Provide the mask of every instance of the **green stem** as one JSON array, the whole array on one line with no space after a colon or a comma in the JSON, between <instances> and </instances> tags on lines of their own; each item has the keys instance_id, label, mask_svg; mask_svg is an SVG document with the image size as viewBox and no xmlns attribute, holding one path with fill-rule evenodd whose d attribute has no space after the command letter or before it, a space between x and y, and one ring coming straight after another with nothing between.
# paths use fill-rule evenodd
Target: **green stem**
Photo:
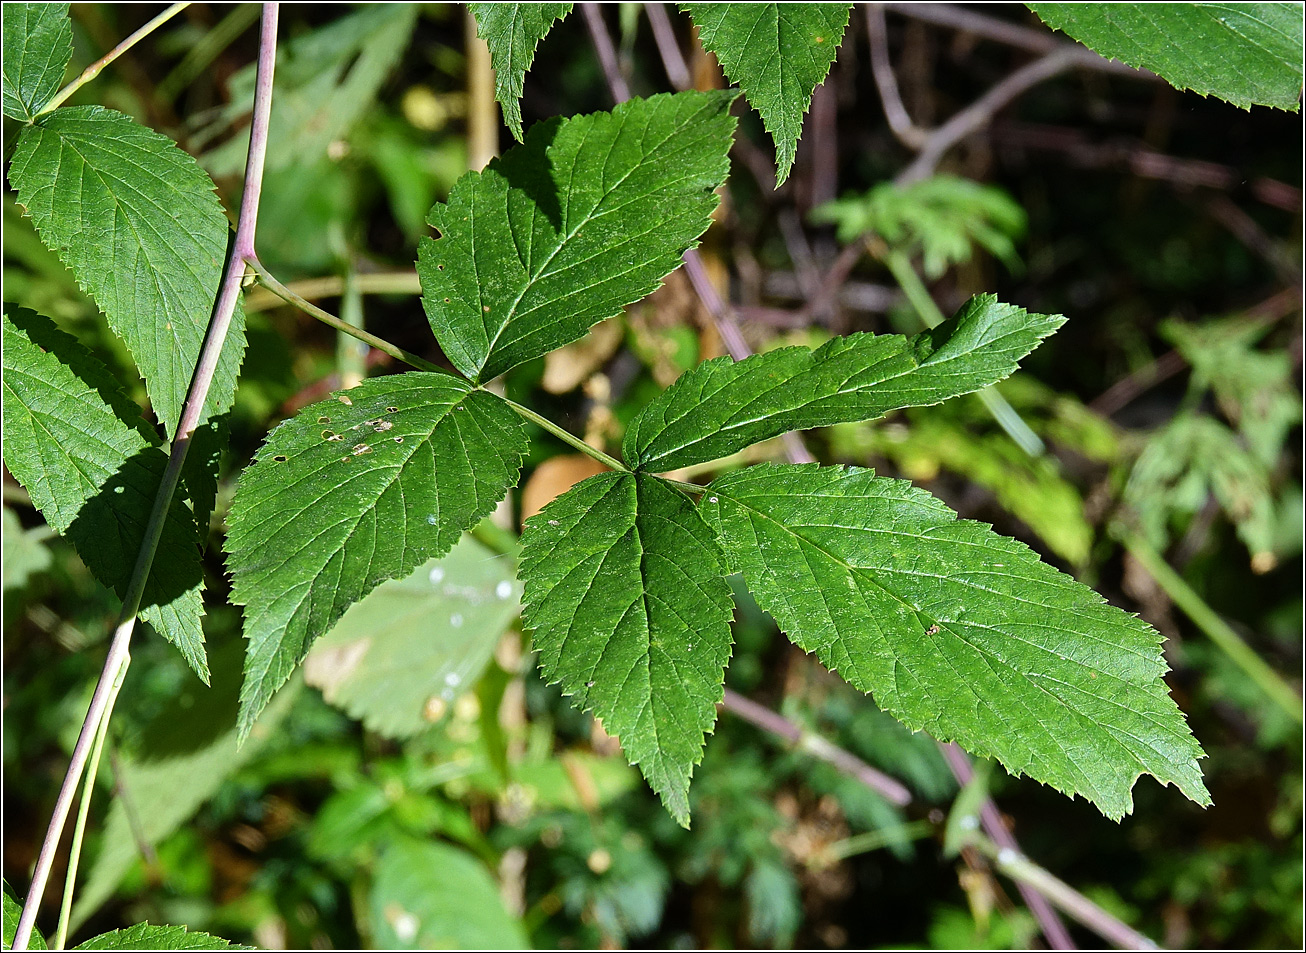
<instances>
[{"instance_id":1,"label":"green stem","mask_svg":"<svg viewBox=\"0 0 1306 953\"><path fill-rule=\"evenodd\" d=\"M1155 549L1138 534L1117 525L1112 534L1148 572L1172 600L1215 644L1237 666L1279 707L1300 725L1303 721L1302 700L1285 680L1268 665L1184 580Z\"/></svg>"},{"instance_id":2,"label":"green stem","mask_svg":"<svg viewBox=\"0 0 1306 953\"><path fill-rule=\"evenodd\" d=\"M1049 900L1069 916L1120 948L1151 950L1158 949L1157 944L1149 938L1133 929L1017 850L1007 847L1000 848L986 837L976 835L972 839L970 844L991 859L998 870L1019 883L1027 885Z\"/></svg>"},{"instance_id":3,"label":"green stem","mask_svg":"<svg viewBox=\"0 0 1306 953\"><path fill-rule=\"evenodd\" d=\"M690 483L672 479L665 477L659 477L663 482L675 487L685 492L697 495L701 495L706 491L706 487L698 484Z\"/></svg>"},{"instance_id":4,"label":"green stem","mask_svg":"<svg viewBox=\"0 0 1306 953\"><path fill-rule=\"evenodd\" d=\"M499 397L522 417L536 424L567 444L614 470L622 472L631 472L624 464L600 450L594 448L534 411L505 397Z\"/></svg>"},{"instance_id":5,"label":"green stem","mask_svg":"<svg viewBox=\"0 0 1306 953\"><path fill-rule=\"evenodd\" d=\"M366 375L366 362L368 347L354 336L340 333L337 340L337 361L342 389L348 389L358 385ZM355 271L351 261L345 275L340 318L352 327L360 330L364 328L363 297L357 286Z\"/></svg>"},{"instance_id":6,"label":"green stem","mask_svg":"<svg viewBox=\"0 0 1306 953\"><path fill-rule=\"evenodd\" d=\"M415 271L355 274L353 284L361 295L387 294L410 295L420 295L422 291L420 281ZM340 276L331 275L294 281L286 285L289 290L307 300L341 296L344 289L344 281ZM279 297L268 292L247 295L245 306L246 313L262 311L281 304Z\"/></svg>"},{"instance_id":7,"label":"green stem","mask_svg":"<svg viewBox=\"0 0 1306 953\"><path fill-rule=\"evenodd\" d=\"M885 848L900 840L916 840L931 836L937 827L928 820L919 820L854 835L832 844L813 858L826 863L834 863L853 856Z\"/></svg>"},{"instance_id":8,"label":"green stem","mask_svg":"<svg viewBox=\"0 0 1306 953\"><path fill-rule=\"evenodd\" d=\"M943 322L945 317L929 293L906 254L898 250L890 250L882 254L882 260L923 322L931 329ZM994 387L990 386L975 393L997 423L1029 456L1036 457L1042 455L1046 448L1041 438L1037 435Z\"/></svg>"},{"instance_id":9,"label":"green stem","mask_svg":"<svg viewBox=\"0 0 1306 953\"><path fill-rule=\"evenodd\" d=\"M242 4L237 6L217 24L200 38L177 66L173 68L157 87L156 93L164 102L172 103L182 90L197 78L238 36L259 19L259 7L252 4Z\"/></svg>"},{"instance_id":10,"label":"green stem","mask_svg":"<svg viewBox=\"0 0 1306 953\"><path fill-rule=\"evenodd\" d=\"M78 77L63 88L32 117L34 119L57 108L81 87L95 78L105 67L190 4L182 2L173 4L124 40L117 46L84 70Z\"/></svg>"},{"instance_id":11,"label":"green stem","mask_svg":"<svg viewBox=\"0 0 1306 953\"><path fill-rule=\"evenodd\" d=\"M131 577L122 600L122 612L74 748L40 851L12 942L13 951L27 950L61 835L94 740L101 727L117 675L128 662L130 642L145 587L174 491L177 486L193 433L198 424L238 299L246 260L252 258L270 114L279 7L276 3L264 4L255 90L255 100L239 223L208 328L170 448L167 466L160 482ZM207 684L207 671L202 676Z\"/></svg>"},{"instance_id":12,"label":"green stem","mask_svg":"<svg viewBox=\"0 0 1306 953\"><path fill-rule=\"evenodd\" d=\"M515 559L519 555L520 547L517 534L512 530L498 525L489 518L485 518L469 531L474 538L497 554L511 556Z\"/></svg>"},{"instance_id":13,"label":"green stem","mask_svg":"<svg viewBox=\"0 0 1306 953\"><path fill-rule=\"evenodd\" d=\"M261 284L279 297L317 319L343 333L354 337L418 369L444 374L451 373L434 364L383 339L362 330L312 304L296 294L272 276L259 261L251 259L248 264L256 273ZM569 445L614 470L629 472L629 468L611 456L589 445L538 413L505 397L495 394L522 417L536 424Z\"/></svg>"},{"instance_id":14,"label":"green stem","mask_svg":"<svg viewBox=\"0 0 1306 953\"><path fill-rule=\"evenodd\" d=\"M59 919L50 949L64 950L66 941L81 850L99 764L112 713L130 662L129 653L123 660L114 681L105 710L99 725L92 750L87 764L82 795L72 837Z\"/></svg>"},{"instance_id":15,"label":"green stem","mask_svg":"<svg viewBox=\"0 0 1306 953\"><path fill-rule=\"evenodd\" d=\"M379 350L420 370L446 374L450 372L417 355L359 328L354 327L342 319L312 304L291 290L279 281L256 259L250 259L248 263L262 285L274 294L325 324L343 333L356 338Z\"/></svg>"}]
</instances>

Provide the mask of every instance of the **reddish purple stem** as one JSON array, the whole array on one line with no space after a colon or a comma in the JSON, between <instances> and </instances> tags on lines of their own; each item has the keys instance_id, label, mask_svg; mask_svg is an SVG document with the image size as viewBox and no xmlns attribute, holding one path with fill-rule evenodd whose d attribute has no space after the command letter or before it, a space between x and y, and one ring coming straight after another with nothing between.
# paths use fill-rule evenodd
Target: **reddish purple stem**
<instances>
[{"instance_id":1,"label":"reddish purple stem","mask_svg":"<svg viewBox=\"0 0 1306 953\"><path fill-rule=\"evenodd\" d=\"M27 949L61 835L101 721L107 716L114 681L128 658L135 618L165 520L194 431L199 422L226 335L234 313L247 260L253 258L256 223L269 124L278 16L278 3L264 4L254 107L241 212L234 244L206 336L170 450L169 462L162 479L128 592L124 597L124 616L117 627L54 808L11 948L16 951Z\"/></svg>"}]
</instances>

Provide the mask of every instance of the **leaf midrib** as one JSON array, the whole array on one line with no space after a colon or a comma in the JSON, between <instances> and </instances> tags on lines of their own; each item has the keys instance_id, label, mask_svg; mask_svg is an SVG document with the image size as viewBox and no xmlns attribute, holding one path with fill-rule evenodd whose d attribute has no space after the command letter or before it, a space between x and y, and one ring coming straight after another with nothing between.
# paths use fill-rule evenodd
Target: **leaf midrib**
<instances>
[{"instance_id":1,"label":"leaf midrib","mask_svg":"<svg viewBox=\"0 0 1306 953\"><path fill-rule=\"evenodd\" d=\"M729 499L741 508L755 514L815 550L842 567L851 574L864 579L892 601L897 603L913 614L930 619L932 623L949 632L952 637L969 646L991 665L997 665L1015 674L1072 716L1082 724L1087 724L1090 729L1101 727L1090 721L1087 714L1080 712L1033 680L1030 675L1021 671L983 647L972 642L954 629L951 623L907 602L878 580L873 571L865 567L857 567L761 510L755 508L727 493L717 490L715 494ZM969 682L958 673L958 683L964 684L978 704L983 705L1005 721L1001 712L970 689ZM1165 762L1173 760L1146 740L1121 731L1127 736L1154 752ZM1107 725L1107 733L1112 736L1114 743L1119 746L1137 763L1142 763L1133 752L1114 737L1116 729ZM1078 764L1067 755L1066 760L1075 767L1089 787L1096 791L1096 786L1091 783ZM1106 701L1135 714L1140 714L1109 697L1093 695L1095 699ZM1051 651L1003 632L1008 638L1016 638L1033 649L1045 652ZM1103 673L1107 677L1134 688L1138 687L1115 676ZM951 658L947 652L940 650L940 656L951 666ZM1149 716L1145 716L1153 725L1158 723ZM895 664L904 664L895 656ZM1038 718L1032 718L1035 723L1041 724ZM919 677L913 676L919 684ZM841 634L838 639L843 642ZM1050 739L1055 745L1055 739ZM1164 726L1157 725L1164 730Z\"/></svg>"},{"instance_id":2,"label":"leaf midrib","mask_svg":"<svg viewBox=\"0 0 1306 953\"><path fill-rule=\"evenodd\" d=\"M479 363L475 382L479 383L480 374L489 363L495 348L505 331L517 316L517 308L530 289L538 282L545 278L544 271L582 228L613 210L600 211L614 192L618 189L647 162L649 155L661 148L681 131L693 117L689 120L681 119L675 127L651 147L641 140L639 160L631 162L621 178L607 189L585 216L561 239L525 283L513 301L486 349L485 356ZM580 143L575 150L569 172L569 186L566 195L570 198L577 165L581 158L587 141L597 123L591 120L587 125ZM614 127L614 140L630 119L624 116L620 127ZM648 131L649 117L645 117L645 135ZM477 267L474 253L472 257L474 273ZM478 294L478 305L483 309L483 301ZM693 112L695 116L702 111L701 107ZM532 211L533 223L538 212ZM531 234L533 243L534 228L532 224Z\"/></svg>"}]
</instances>

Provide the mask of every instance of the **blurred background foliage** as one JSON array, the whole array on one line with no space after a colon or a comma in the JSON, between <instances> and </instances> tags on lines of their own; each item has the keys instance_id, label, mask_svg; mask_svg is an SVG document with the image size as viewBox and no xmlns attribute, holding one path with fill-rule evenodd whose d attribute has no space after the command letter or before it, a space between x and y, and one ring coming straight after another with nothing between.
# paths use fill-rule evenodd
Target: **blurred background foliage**
<instances>
[{"instance_id":1,"label":"blurred background foliage","mask_svg":"<svg viewBox=\"0 0 1306 953\"><path fill-rule=\"evenodd\" d=\"M703 254L756 350L858 330L916 332L930 297L946 314L977 291L1071 320L997 392L1047 452L1027 455L976 397L810 435L816 456L911 478L960 511L1024 541L1165 633L1170 686L1204 747L1214 806L1204 811L1146 779L1136 788L1136 812L1119 826L1039 785L991 772L990 789L1028 854L1166 946L1299 947L1302 942L1302 757L1300 712L1266 699L1273 682L1299 690L1302 657L1301 118L1179 93L1162 83L1082 72L1037 85L946 156L939 174L904 188L890 181L913 157L888 131L870 73L865 22L857 8L830 80L817 93L790 182L773 192L769 141L742 102L735 171ZM161 639L140 638L110 736L74 920L95 933L147 918L271 947L740 946L1011 948L1037 942L1037 923L979 855L943 852L943 821L958 787L933 741L911 734L789 644L740 589L728 685L906 782L915 800L903 810L809 754L724 713L692 786L693 831L678 829L602 730L539 680L516 614L515 530L554 495L591 472L589 461L537 432L522 485L499 516L444 559L380 588L324 638L239 752L232 737L242 646L238 611L222 604L221 519L238 474L270 426L309 402L389 365L256 290L248 293L249 343L207 553L213 690L203 690ZM414 251L428 209L468 167L469 133L499 121L470 96L464 7L286 5L259 239L261 260L299 292L409 349L439 360L415 294ZM118 607L115 603L4 475L4 878L25 884ZM228 206L239 196L258 7L197 3L72 99L115 107L174 137L212 173ZM655 295L574 345L511 372L506 391L615 453L626 420L686 368L723 350L710 319L678 273ZM1030 58L1028 52L894 12L887 34L904 102L919 126L935 125ZM47 314L87 343L146 399L127 352L5 194L4 296ZM611 106L581 17L575 14L550 33L526 82L525 122ZM635 94L670 88L640 3L602 10ZM77 71L153 14L148 5L74 5ZM669 11L696 84L722 82L679 14ZM984 5L985 16L1042 30L1019 5ZM1220 625L1249 648L1258 669L1210 634Z\"/></svg>"}]
</instances>

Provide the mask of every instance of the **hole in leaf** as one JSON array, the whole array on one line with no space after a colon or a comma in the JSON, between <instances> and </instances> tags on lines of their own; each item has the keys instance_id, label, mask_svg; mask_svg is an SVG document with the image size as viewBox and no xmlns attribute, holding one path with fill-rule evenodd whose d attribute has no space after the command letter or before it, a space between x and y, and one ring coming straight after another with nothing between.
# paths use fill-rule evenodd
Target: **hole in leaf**
<instances>
[{"instance_id":1,"label":"hole in leaf","mask_svg":"<svg viewBox=\"0 0 1306 953\"><path fill-rule=\"evenodd\" d=\"M317 419L319 424L327 424L331 422L331 418L325 416L321 416Z\"/></svg>"},{"instance_id":2,"label":"hole in leaf","mask_svg":"<svg viewBox=\"0 0 1306 953\"><path fill-rule=\"evenodd\" d=\"M286 455L277 454L272 459L276 462L287 462L288 458Z\"/></svg>"},{"instance_id":3,"label":"hole in leaf","mask_svg":"<svg viewBox=\"0 0 1306 953\"><path fill-rule=\"evenodd\" d=\"M397 406L390 406L386 408L388 413L397 413L399 409Z\"/></svg>"}]
</instances>

